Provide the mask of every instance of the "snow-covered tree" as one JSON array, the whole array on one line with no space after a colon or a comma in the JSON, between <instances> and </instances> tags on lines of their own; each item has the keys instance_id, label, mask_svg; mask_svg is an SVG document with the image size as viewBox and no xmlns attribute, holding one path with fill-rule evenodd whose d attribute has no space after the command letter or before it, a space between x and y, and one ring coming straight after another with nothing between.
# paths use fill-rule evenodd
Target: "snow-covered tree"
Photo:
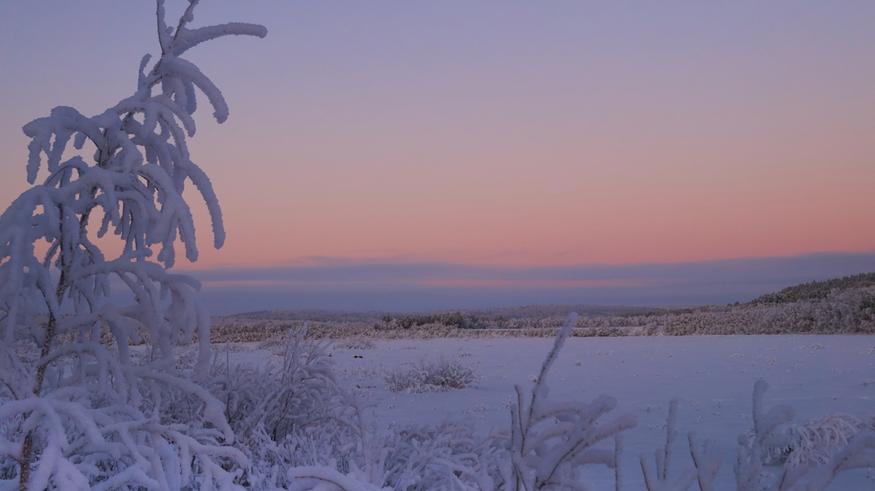
<instances>
[{"instance_id":1,"label":"snow-covered tree","mask_svg":"<svg viewBox=\"0 0 875 491\"><path fill-rule=\"evenodd\" d=\"M223 404L191 378L209 370L209 316L197 300L199 285L193 278L171 273L179 244L190 262L198 258L192 214L182 191L191 183L203 197L211 216L215 247L225 241L220 208L208 177L191 158L186 140L195 134L194 116L200 94L206 97L219 124L228 118L228 107L220 90L184 54L203 42L227 35L266 36L265 27L241 22L193 28L191 24L198 0L189 0L175 27L166 24L164 0L157 0L157 29L160 51L154 62L148 54L141 59L136 92L96 116L87 117L72 107L55 107L48 116L31 121L22 129L30 139L26 178L33 186L16 198L0 218L0 423L0 489L175 489L191 486L203 489L232 487L234 461L245 461L243 454L231 446L234 436L225 419ZM174 346L195 339L200 343L193 371L177 370ZM109 255L98 238L112 231L122 243L119 254ZM144 341L146 351L130 346ZM130 301L120 301L120 289Z\"/></svg>"}]
</instances>

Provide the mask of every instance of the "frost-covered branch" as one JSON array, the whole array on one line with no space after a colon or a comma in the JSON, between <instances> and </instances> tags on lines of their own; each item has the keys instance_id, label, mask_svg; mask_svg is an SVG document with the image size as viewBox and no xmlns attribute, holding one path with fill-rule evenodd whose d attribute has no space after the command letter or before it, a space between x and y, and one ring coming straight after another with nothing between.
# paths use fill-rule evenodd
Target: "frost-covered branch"
<instances>
[{"instance_id":1,"label":"frost-covered branch","mask_svg":"<svg viewBox=\"0 0 875 491\"><path fill-rule=\"evenodd\" d=\"M527 395L520 386L516 386L516 402L511 408L511 435L509 446L511 465L505 477L506 489L515 491L541 489L567 486L582 487L576 474L579 468L587 465L598 464L614 467L618 459L614 451L608 448L598 448L599 444L634 426L636 422L632 416L619 416L607 421L599 421L616 407L616 400L603 395L590 404L570 403L556 403L548 400L547 375L577 320L576 314L571 314L557 335L555 341L542 366L531 393Z\"/></svg>"},{"instance_id":2,"label":"frost-covered branch","mask_svg":"<svg viewBox=\"0 0 875 491\"><path fill-rule=\"evenodd\" d=\"M722 456L719 451L715 448L711 440L706 440L701 443L693 432L688 433L688 441L691 459L695 468L696 480L700 491L713 491L715 488L715 481L718 473L722 465Z\"/></svg>"},{"instance_id":3,"label":"frost-covered branch","mask_svg":"<svg viewBox=\"0 0 875 491\"><path fill-rule=\"evenodd\" d=\"M677 419L678 401L675 399L670 402L666 424L666 437L663 447L654 453L654 467L649 466L645 457L640 456L640 464L645 481L646 491L685 491L691 486L696 477L693 473L687 471L676 473L672 472L672 464L674 456L675 441L677 436Z\"/></svg>"}]
</instances>

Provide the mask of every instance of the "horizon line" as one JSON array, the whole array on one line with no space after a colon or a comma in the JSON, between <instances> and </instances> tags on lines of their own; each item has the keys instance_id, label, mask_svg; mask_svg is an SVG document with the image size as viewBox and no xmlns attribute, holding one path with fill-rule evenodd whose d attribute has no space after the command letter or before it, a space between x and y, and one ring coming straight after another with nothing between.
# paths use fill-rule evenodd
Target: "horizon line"
<instances>
[{"instance_id":1,"label":"horizon line","mask_svg":"<svg viewBox=\"0 0 875 491\"><path fill-rule=\"evenodd\" d=\"M196 275L203 272L233 270L273 270L279 268L321 268L325 267L394 265L405 266L427 265L465 267L488 269L507 269L512 270L564 268L612 268L691 265L757 261L788 260L823 257L847 257L875 255L875 249L867 250L826 250L783 255L741 256L686 260L671 260L663 261L653 260L622 262L580 262L558 263L500 263L469 261L458 261L429 258L417 258L409 256L362 257L328 256L302 256L289 261L258 265L244 263L197 267L197 263L187 263L181 267L173 268L174 272Z\"/></svg>"}]
</instances>

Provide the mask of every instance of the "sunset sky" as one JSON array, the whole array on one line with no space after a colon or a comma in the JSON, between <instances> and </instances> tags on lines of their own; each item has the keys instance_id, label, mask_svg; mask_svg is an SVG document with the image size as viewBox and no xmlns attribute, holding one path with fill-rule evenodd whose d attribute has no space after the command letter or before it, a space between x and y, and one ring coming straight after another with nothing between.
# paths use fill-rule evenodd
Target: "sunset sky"
<instances>
[{"instance_id":1,"label":"sunset sky","mask_svg":"<svg viewBox=\"0 0 875 491\"><path fill-rule=\"evenodd\" d=\"M209 250L205 211L196 209L203 236L200 262L184 269L307 267L329 264L437 264L516 269L692 263L830 252L869 255L875 246L875 1L606 2L560 1L307 2L207 0L195 24L242 20L266 24L271 33L264 40L224 39L188 53L223 90L232 110L227 124L218 125L202 110L191 155L211 176L224 209L228 239L223 250ZM70 105L92 115L134 91L139 57L156 48L152 2L54 1L0 3L0 202L4 207L25 188L26 139L19 128L57 105ZM438 286L493 286L491 276L467 283L452 274ZM560 289L560 279L550 274L538 280ZM572 281L595 282L585 275Z\"/></svg>"}]
</instances>

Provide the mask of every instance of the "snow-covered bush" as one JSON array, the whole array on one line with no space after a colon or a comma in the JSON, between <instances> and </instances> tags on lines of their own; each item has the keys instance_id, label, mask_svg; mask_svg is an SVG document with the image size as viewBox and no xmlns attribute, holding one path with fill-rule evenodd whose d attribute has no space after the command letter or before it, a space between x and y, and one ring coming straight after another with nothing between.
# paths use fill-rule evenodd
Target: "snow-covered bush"
<instances>
[{"instance_id":1,"label":"snow-covered bush","mask_svg":"<svg viewBox=\"0 0 875 491\"><path fill-rule=\"evenodd\" d=\"M473 370L456 361L440 360L441 361L423 362L406 369L398 369L387 374L385 380L389 389L395 392L419 393L460 389L467 387L476 380Z\"/></svg>"},{"instance_id":2,"label":"snow-covered bush","mask_svg":"<svg viewBox=\"0 0 875 491\"><path fill-rule=\"evenodd\" d=\"M0 217L0 386L0 421L6 422L0 431L0 489L131 489L136 488L231 487L237 465L245 463L245 456L231 445L235 435L225 419L223 404L191 379L191 373L176 370L175 345L200 340L194 374L204 377L209 368L209 315L197 302L198 282L168 271L176 260L176 245L181 243L188 261L198 257L192 214L182 192L188 182L200 192L211 214L215 247L220 247L225 239L219 205L207 176L189 154L187 139L194 135L198 92L207 98L218 123L228 118L228 107L219 89L183 54L199 44L226 35L266 36L266 28L258 25L237 23L191 28L197 0L190 0L174 28L166 24L163 0L156 1L160 54L153 64L148 54L141 59L136 92L96 116L86 117L71 107L59 107L22 128L30 139L26 178L33 186L18 197ZM121 253L109 257L97 239L111 231L121 239ZM133 356L130 345L145 340L149 356ZM129 301L119 303L119 290L124 290Z\"/></svg>"},{"instance_id":3,"label":"snow-covered bush","mask_svg":"<svg viewBox=\"0 0 875 491\"><path fill-rule=\"evenodd\" d=\"M307 339L306 328L289 332L281 364L231 364L228 355L217 354L209 387L214 396L225 403L228 423L236 435L238 448L249 457L251 464L242 480L249 488L268 489L287 484L286 467L311 465L330 460L341 468L348 470L355 446L347 443L359 439L358 409L350 397L338 385L327 350L328 343Z\"/></svg>"},{"instance_id":4,"label":"snow-covered bush","mask_svg":"<svg viewBox=\"0 0 875 491\"><path fill-rule=\"evenodd\" d=\"M351 424L357 428L356 438L348 440L342 448L352 449L345 466L326 452L318 463L307 463L290 468L287 474L289 490L336 490L347 491L370 490L416 491L435 490L481 491L505 489L501 475L502 464L507 460L508 454L502 440L498 438L477 439L473 426L450 421L436 426L389 427L379 435L366 427L359 411L358 418Z\"/></svg>"},{"instance_id":5,"label":"snow-covered bush","mask_svg":"<svg viewBox=\"0 0 875 491\"><path fill-rule=\"evenodd\" d=\"M289 332L280 364L231 363L229 354L217 353L209 383L211 393L226 404L226 417L236 436L236 447L249 458L250 464L238 481L249 489L277 489L291 485L286 468L329 464L336 470L348 472L360 466L365 454L363 437L364 427L359 409L352 397L339 387L328 352L329 342L307 338L306 327Z\"/></svg>"},{"instance_id":6,"label":"snow-covered bush","mask_svg":"<svg viewBox=\"0 0 875 491\"><path fill-rule=\"evenodd\" d=\"M501 455L493 440L478 441L475 430L471 425L456 423L444 423L437 426L421 426L392 429L383 443L386 453L383 462L383 482L392 489L411 491L444 490L483 490L496 489L496 479L499 475L498 460Z\"/></svg>"},{"instance_id":7,"label":"snow-covered bush","mask_svg":"<svg viewBox=\"0 0 875 491\"><path fill-rule=\"evenodd\" d=\"M271 438L278 441L295 431L326 418L335 417L324 412L342 401L344 395L337 384L327 352L328 344L305 339L306 329L289 332L281 365L230 364L226 355L224 363L217 361L213 366L211 382L211 392L225 403L226 416L229 424L239 438L245 439L259 425L263 426ZM217 354L216 360L221 360L221 354Z\"/></svg>"},{"instance_id":8,"label":"snow-covered bush","mask_svg":"<svg viewBox=\"0 0 875 491\"><path fill-rule=\"evenodd\" d=\"M288 489L303 490L374 490L378 489L404 491L447 490L471 491L499 489L501 460L507 455L496 439L477 439L473 426L451 422L435 426L390 427L379 434L366 426L360 410L356 407L355 418L347 421L345 440L333 440L316 455L302 463L300 459L286 459L286 464L297 464L287 471ZM346 453L338 459L338 449ZM324 422L317 427L324 429Z\"/></svg>"},{"instance_id":9,"label":"snow-covered bush","mask_svg":"<svg viewBox=\"0 0 875 491\"><path fill-rule=\"evenodd\" d=\"M833 454L846 446L854 436L865 430L875 430L871 423L867 423L854 416L843 414L833 414L801 424L787 424L778 428L763 443L763 453L766 463L772 465L781 465L786 464L793 466L819 464L825 464ZM749 433L748 445L752 444L755 434Z\"/></svg>"}]
</instances>

